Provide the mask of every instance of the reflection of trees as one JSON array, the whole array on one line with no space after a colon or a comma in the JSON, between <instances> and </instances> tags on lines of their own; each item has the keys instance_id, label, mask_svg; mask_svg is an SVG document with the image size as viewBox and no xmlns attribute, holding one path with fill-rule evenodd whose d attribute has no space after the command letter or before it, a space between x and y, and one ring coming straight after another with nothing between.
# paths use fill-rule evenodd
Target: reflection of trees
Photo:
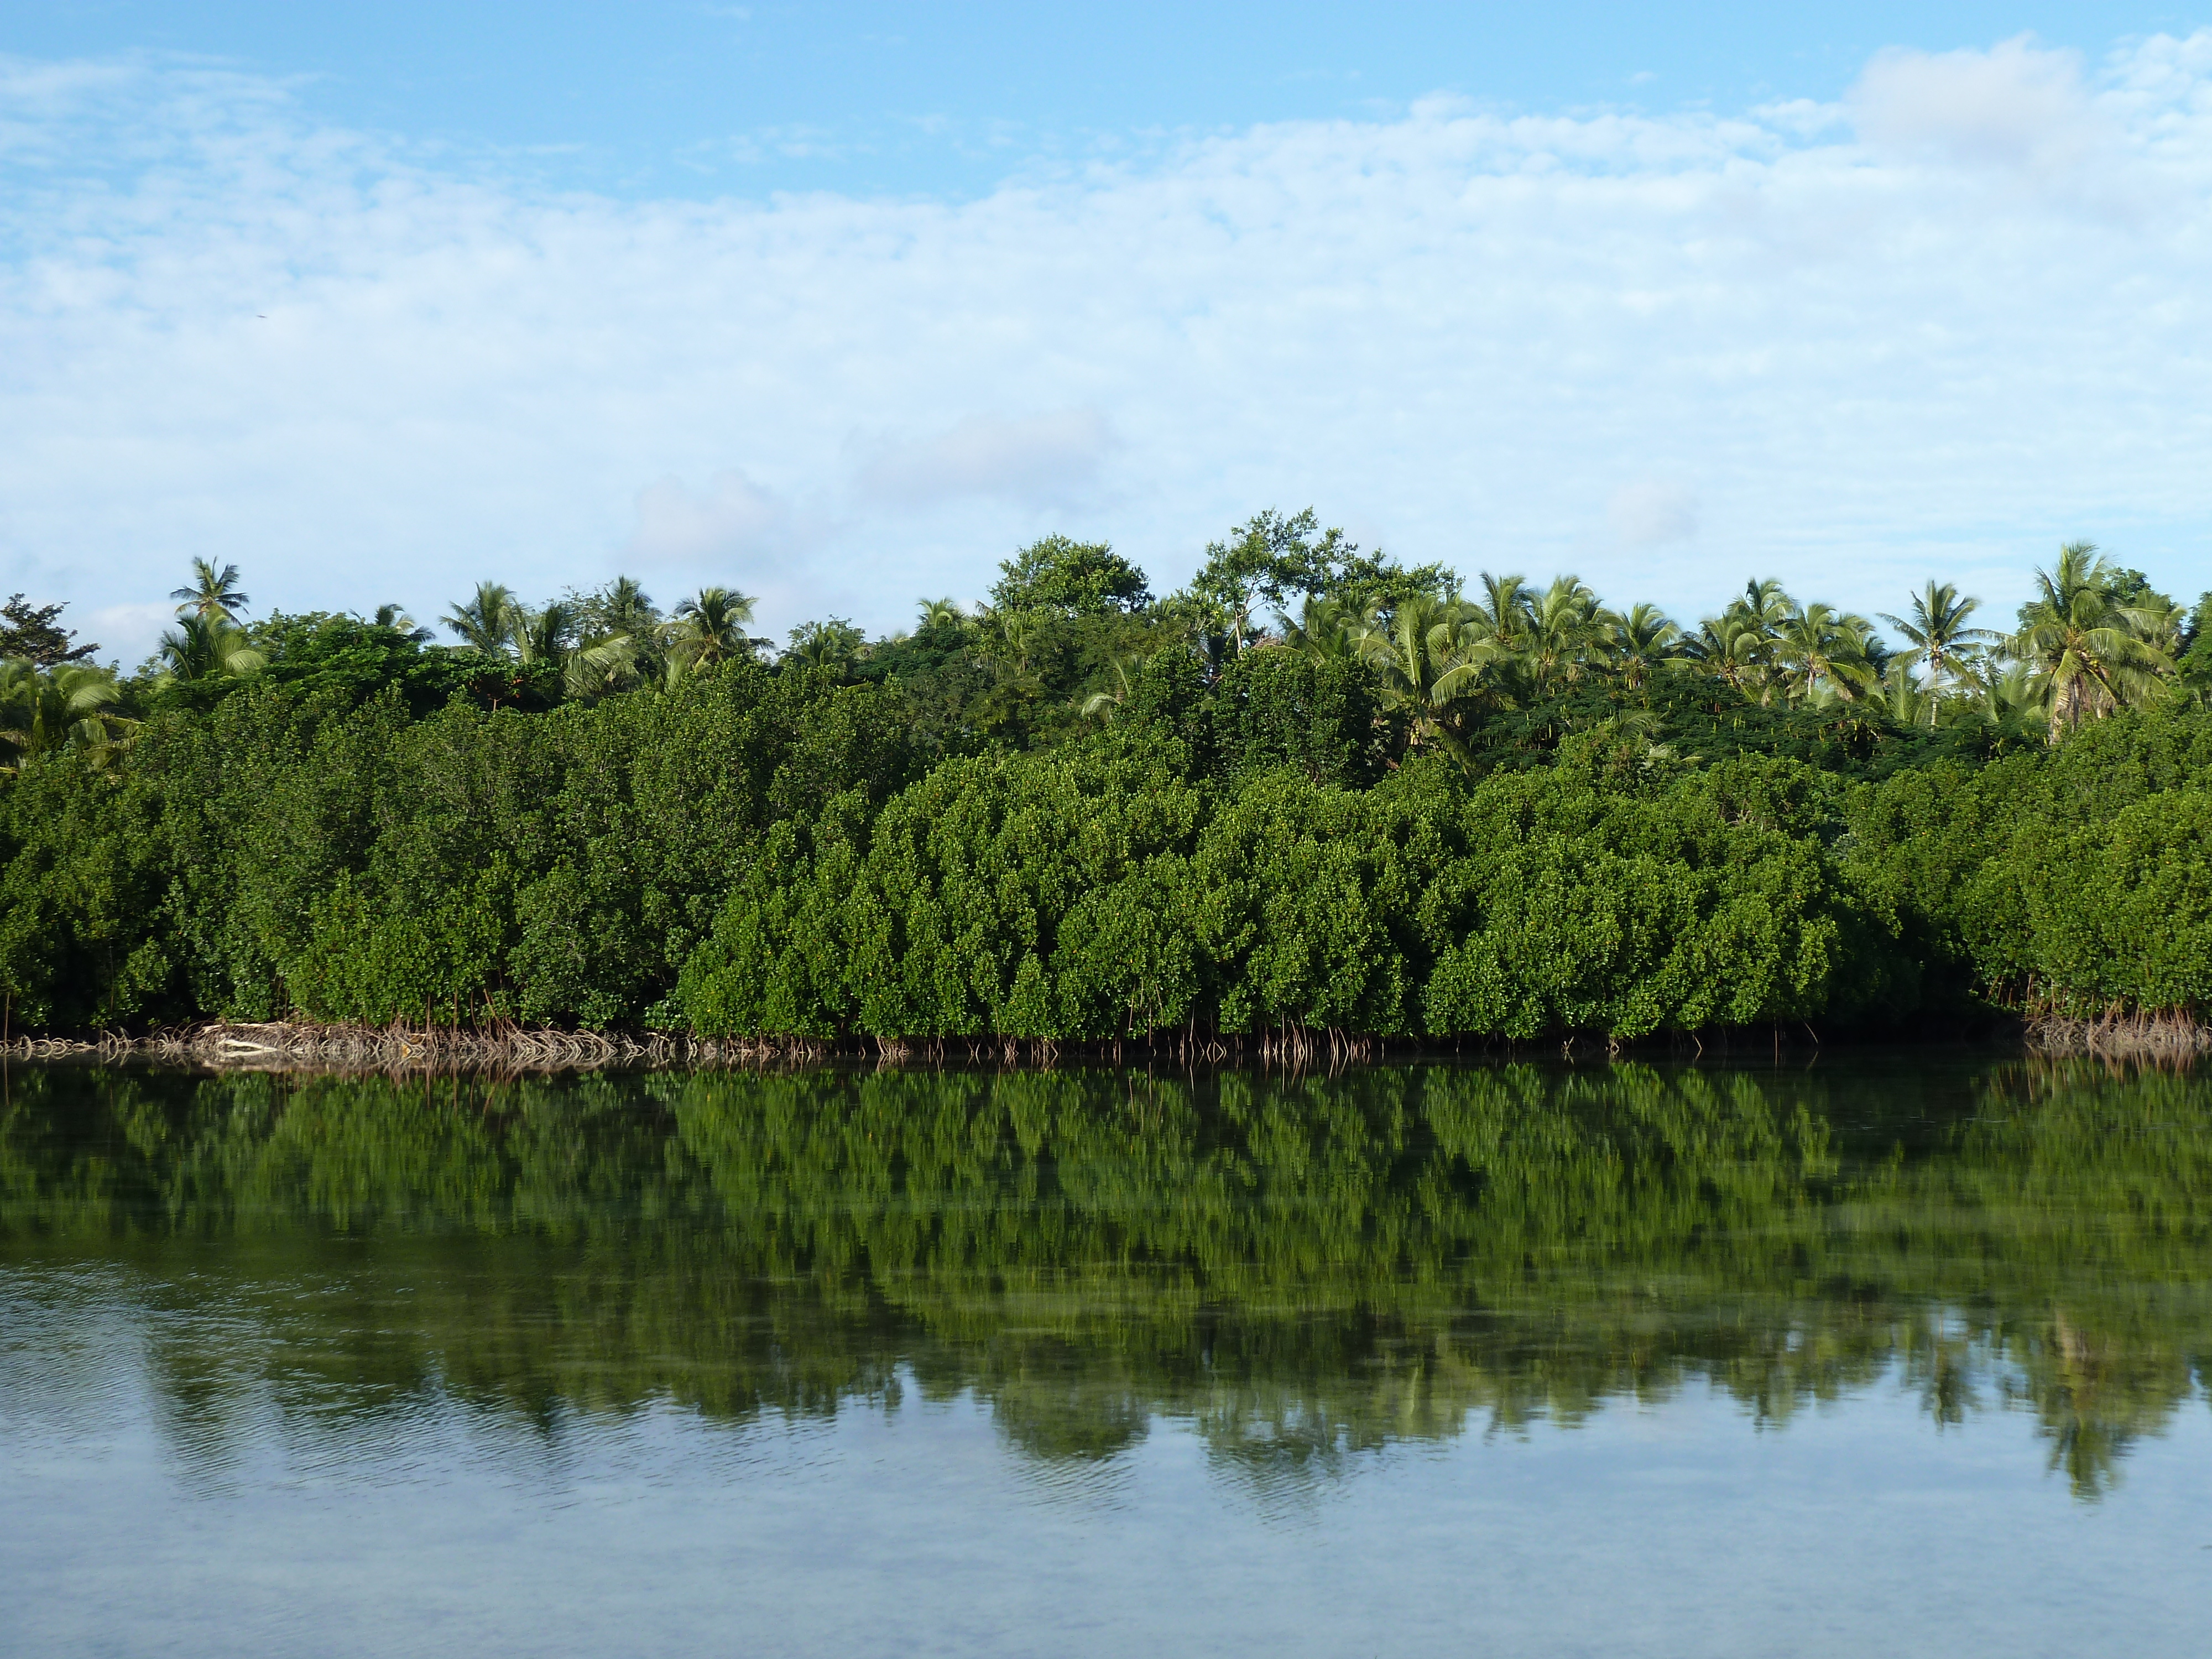
<instances>
[{"instance_id":1,"label":"reflection of trees","mask_svg":"<svg viewBox=\"0 0 2212 1659\"><path fill-rule=\"evenodd\" d=\"M821 1412L896 1395L902 1370L931 1398L975 1390L1016 1445L1053 1463L1111 1457L1165 1413L1191 1419L1226 1467L1261 1485L1321 1478L1364 1449L1557 1420L1710 1381L1765 1421L1898 1374L1944 1425L2002 1401L2032 1408L2077 1492L2101 1492L2129 1444L2172 1414L2206 1351L2212 1103L2186 1080L2041 1064L1939 1076L1928 1068L1792 1076L1694 1070L1407 1067L1335 1080L1158 1079L1118 1073L665 1075L544 1083L18 1073L0 1124L0 1260L110 1258L147 1266L161 1296L222 1297L238 1312L221 1339L156 1343L178 1432L219 1463L226 1414L271 1406L289 1418L372 1421L441 1391L551 1434L567 1413L623 1413L665 1398L715 1416Z\"/></svg>"}]
</instances>

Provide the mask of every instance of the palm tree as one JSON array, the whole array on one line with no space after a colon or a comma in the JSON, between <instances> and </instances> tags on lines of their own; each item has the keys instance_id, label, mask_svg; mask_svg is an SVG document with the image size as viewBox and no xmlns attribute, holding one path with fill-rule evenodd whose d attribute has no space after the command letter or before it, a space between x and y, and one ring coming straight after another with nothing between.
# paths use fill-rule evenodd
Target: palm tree
<instances>
[{"instance_id":1,"label":"palm tree","mask_svg":"<svg viewBox=\"0 0 2212 1659\"><path fill-rule=\"evenodd\" d=\"M520 661L526 666L544 663L564 665L575 623L574 609L565 601L556 599L537 611L513 603L508 606L508 635Z\"/></svg>"},{"instance_id":2,"label":"palm tree","mask_svg":"<svg viewBox=\"0 0 2212 1659\"><path fill-rule=\"evenodd\" d=\"M1132 695L1145 659L1134 653L1114 653L1109 659L1109 685L1092 694L1081 704L1082 715L1110 723L1127 704Z\"/></svg>"},{"instance_id":3,"label":"palm tree","mask_svg":"<svg viewBox=\"0 0 2212 1659\"><path fill-rule=\"evenodd\" d=\"M964 610L957 600L948 598L920 600L918 631L926 631L942 626L957 630L966 629L969 620Z\"/></svg>"},{"instance_id":4,"label":"palm tree","mask_svg":"<svg viewBox=\"0 0 2212 1659\"><path fill-rule=\"evenodd\" d=\"M752 622L756 599L726 587L707 586L677 605L673 618L661 630L667 641L672 676L753 653L756 643L744 631Z\"/></svg>"},{"instance_id":5,"label":"palm tree","mask_svg":"<svg viewBox=\"0 0 2212 1659\"><path fill-rule=\"evenodd\" d=\"M372 619L374 626L394 630L416 645L427 643L434 637L431 629L416 626L410 616L399 605L388 603L378 605Z\"/></svg>"},{"instance_id":6,"label":"palm tree","mask_svg":"<svg viewBox=\"0 0 2212 1659\"><path fill-rule=\"evenodd\" d=\"M1502 654L1516 655L1526 649L1533 629L1534 603L1523 578L1516 574L1498 576L1485 572L1479 578L1481 597L1463 603L1465 621Z\"/></svg>"},{"instance_id":7,"label":"palm tree","mask_svg":"<svg viewBox=\"0 0 2212 1659\"><path fill-rule=\"evenodd\" d=\"M578 608L582 618L595 634L606 636L627 635L640 639L648 637L663 619L640 581L630 576L618 575Z\"/></svg>"},{"instance_id":8,"label":"palm tree","mask_svg":"<svg viewBox=\"0 0 2212 1659\"><path fill-rule=\"evenodd\" d=\"M179 602L179 615L191 611L204 622L237 624L241 612L250 607L251 600L240 588L240 575L236 564L227 564L218 572L209 559L196 557L191 560L193 578L191 583L173 591L169 597Z\"/></svg>"},{"instance_id":9,"label":"palm tree","mask_svg":"<svg viewBox=\"0 0 2212 1659\"><path fill-rule=\"evenodd\" d=\"M1594 592L1576 576L1561 575L1528 609L1528 638L1524 652L1533 690L1540 696L1561 684L1578 679L1588 651L1601 641L1600 606Z\"/></svg>"},{"instance_id":10,"label":"palm tree","mask_svg":"<svg viewBox=\"0 0 2212 1659\"><path fill-rule=\"evenodd\" d=\"M844 620L833 617L828 620L810 622L793 630L786 659L818 669L831 669L842 672L860 654L864 638L860 629ZM1008 613L1001 619L1010 625L1019 621L1024 639L1031 619L1028 613Z\"/></svg>"},{"instance_id":11,"label":"palm tree","mask_svg":"<svg viewBox=\"0 0 2212 1659\"><path fill-rule=\"evenodd\" d=\"M1607 611L1598 614L1601 640L1613 666L1632 689L1640 689L1654 669L1675 665L1685 659L1677 647L1682 641L1682 630L1654 605L1639 601L1626 614Z\"/></svg>"},{"instance_id":12,"label":"palm tree","mask_svg":"<svg viewBox=\"0 0 2212 1659\"><path fill-rule=\"evenodd\" d=\"M225 621L186 611L161 638L158 652L165 665L160 681L191 683L224 677L244 677L266 665L266 654L252 647L244 631Z\"/></svg>"},{"instance_id":13,"label":"palm tree","mask_svg":"<svg viewBox=\"0 0 2212 1659\"><path fill-rule=\"evenodd\" d=\"M13 749L13 763L0 767L0 771L13 775L23 763L35 757L65 750L91 755L95 766L103 766L127 746L137 723L112 712L122 696L112 672L88 664L62 664L43 671L27 659L0 659L0 739Z\"/></svg>"},{"instance_id":14,"label":"palm tree","mask_svg":"<svg viewBox=\"0 0 2212 1659\"><path fill-rule=\"evenodd\" d=\"M1770 702L1772 696L1771 641L1756 626L1733 607L1720 617L1704 619L1698 635L1686 643L1689 654L1740 695L1764 704Z\"/></svg>"},{"instance_id":15,"label":"palm tree","mask_svg":"<svg viewBox=\"0 0 2212 1659\"><path fill-rule=\"evenodd\" d=\"M1957 707L1959 714L2001 738L2025 738L2031 735L2049 736L2048 719L2033 669L2027 662L2014 661L2001 665L1996 658L1984 655L1966 661L1959 676L1968 696Z\"/></svg>"},{"instance_id":16,"label":"palm tree","mask_svg":"<svg viewBox=\"0 0 2212 1659\"><path fill-rule=\"evenodd\" d=\"M1774 643L1775 658L1790 670L1790 689L1793 697L1811 701L1824 685L1832 696L1850 702L1872 690L1876 677L1867 655L1867 641L1871 630L1863 619L1848 613L1838 613L1825 603L1814 602L1781 622Z\"/></svg>"},{"instance_id":17,"label":"palm tree","mask_svg":"<svg viewBox=\"0 0 2212 1659\"><path fill-rule=\"evenodd\" d=\"M2164 610L2121 604L2113 592L2113 572L2091 543L2066 544L2051 571L2037 570L2037 595L2022 609L2021 629L2006 642L2008 653L2029 665L2055 742L2081 723L2159 696L2173 666L2170 654L2156 642L2172 621Z\"/></svg>"},{"instance_id":18,"label":"palm tree","mask_svg":"<svg viewBox=\"0 0 2212 1659\"><path fill-rule=\"evenodd\" d=\"M1039 618L1035 611L985 608L980 611L975 621L980 635L979 653L1005 672L1018 677L1028 672L1029 658L1039 635Z\"/></svg>"},{"instance_id":19,"label":"palm tree","mask_svg":"<svg viewBox=\"0 0 2212 1659\"><path fill-rule=\"evenodd\" d=\"M1377 626L1375 614L1340 599L1309 596L1303 602L1298 619L1279 617L1282 645L1316 661L1349 661L1359 659L1361 639Z\"/></svg>"},{"instance_id":20,"label":"palm tree","mask_svg":"<svg viewBox=\"0 0 2212 1659\"><path fill-rule=\"evenodd\" d=\"M471 599L453 606L442 620L447 627L477 651L490 657L507 654L517 603L512 591L501 583L481 581Z\"/></svg>"},{"instance_id":21,"label":"palm tree","mask_svg":"<svg viewBox=\"0 0 2212 1659\"><path fill-rule=\"evenodd\" d=\"M1698 635L1687 641L1689 653L1745 697L1770 705L1780 679L1776 671L1781 629L1799 611L1776 579L1762 579L1747 582L1743 593L1732 599L1719 617L1704 619Z\"/></svg>"},{"instance_id":22,"label":"palm tree","mask_svg":"<svg viewBox=\"0 0 2212 1659\"><path fill-rule=\"evenodd\" d=\"M1930 578L1923 592L1911 597L1910 620L1888 613L1881 613L1881 618L1893 626L1910 642L1911 649L1900 654L1899 661L1926 665L1926 688L1929 695L1923 702L1924 723L1934 726L1938 700L1947 680L1955 676L1963 650L1972 641L1995 641L2000 636L1992 630L1966 626L1967 620L1981 603L1976 598L1960 598L1953 584L1939 584Z\"/></svg>"},{"instance_id":23,"label":"palm tree","mask_svg":"<svg viewBox=\"0 0 2212 1659\"><path fill-rule=\"evenodd\" d=\"M1647 775L1678 766L1682 759L1674 746L1660 740L1664 724L1654 710L1622 708L1577 733L1588 745L1588 751L1607 770L1617 774L1632 773Z\"/></svg>"},{"instance_id":24,"label":"palm tree","mask_svg":"<svg viewBox=\"0 0 2212 1659\"><path fill-rule=\"evenodd\" d=\"M1503 653L1493 639L1475 635L1481 623L1464 623L1462 605L1417 596L1401 603L1388 629L1367 634L1359 641L1362 655L1376 671L1384 707L1408 716L1413 746L1433 740L1465 763L1465 748L1447 723L1454 705L1474 690L1484 669L1498 659Z\"/></svg>"},{"instance_id":25,"label":"palm tree","mask_svg":"<svg viewBox=\"0 0 2212 1659\"><path fill-rule=\"evenodd\" d=\"M563 665L564 691L569 698L587 702L635 684L641 678L639 644L635 635L624 634L601 640L569 653Z\"/></svg>"},{"instance_id":26,"label":"palm tree","mask_svg":"<svg viewBox=\"0 0 2212 1659\"><path fill-rule=\"evenodd\" d=\"M1778 579L1767 578L1747 581L1743 593L1730 603L1729 611L1743 623L1770 639L1777 635L1783 623L1797 612L1798 608L1784 590Z\"/></svg>"},{"instance_id":27,"label":"palm tree","mask_svg":"<svg viewBox=\"0 0 2212 1659\"><path fill-rule=\"evenodd\" d=\"M1896 723L1902 726L1933 726L1936 697L1932 690L1912 679L1905 654L1892 658L1874 698Z\"/></svg>"}]
</instances>

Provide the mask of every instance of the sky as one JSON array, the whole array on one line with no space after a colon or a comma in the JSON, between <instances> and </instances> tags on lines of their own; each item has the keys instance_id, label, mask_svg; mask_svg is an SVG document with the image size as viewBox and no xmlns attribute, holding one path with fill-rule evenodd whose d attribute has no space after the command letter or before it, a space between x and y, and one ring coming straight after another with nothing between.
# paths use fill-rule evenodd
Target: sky
<instances>
[{"instance_id":1,"label":"sky","mask_svg":"<svg viewBox=\"0 0 2212 1659\"><path fill-rule=\"evenodd\" d=\"M1253 511L1304 507L1410 562L1585 578L1610 600L1655 599L1691 621L1758 575L1871 615L1935 576L2008 611L2063 540L2088 538L2187 599L2212 583L2212 15L2123 6L1012 6L624 4L299 6L13 0L0 21L0 588L52 601L126 666L150 650L191 556L239 563L257 611L402 605L430 621L487 578L538 598L629 571L665 602L711 581L757 595L763 632L836 613L880 632L908 624L922 595L980 599L1014 548L1052 531L1113 542L1169 589Z\"/></svg>"}]
</instances>

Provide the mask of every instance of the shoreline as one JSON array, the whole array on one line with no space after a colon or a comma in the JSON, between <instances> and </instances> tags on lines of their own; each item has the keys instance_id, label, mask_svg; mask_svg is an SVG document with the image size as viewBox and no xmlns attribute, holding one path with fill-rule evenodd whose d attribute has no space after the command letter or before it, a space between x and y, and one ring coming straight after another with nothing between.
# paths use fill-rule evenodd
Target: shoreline
<instances>
[{"instance_id":1,"label":"shoreline","mask_svg":"<svg viewBox=\"0 0 2212 1659\"><path fill-rule=\"evenodd\" d=\"M2048 1016L1939 1034L1927 1030L1820 1031L1808 1024L1620 1041L1584 1033L1530 1040L1489 1039L1457 1042L1284 1030L1242 1036L1192 1031L1136 1041L1095 1042L988 1037L921 1040L704 1039L678 1033L574 1030L547 1027L379 1027L285 1022L205 1024L136 1036L110 1032L90 1037L18 1036L0 1043L0 1058L26 1061L147 1061L222 1071L492 1071L560 1073L622 1069L790 1067L847 1060L885 1068L959 1066L1049 1069L1060 1065L1149 1065L1333 1073L1356 1065L1447 1060L1595 1061L1662 1058L1676 1063L1729 1065L1882 1046L2014 1046L2023 1054L2185 1065L2212 1050L2212 1026L2179 1015L2084 1018Z\"/></svg>"}]
</instances>

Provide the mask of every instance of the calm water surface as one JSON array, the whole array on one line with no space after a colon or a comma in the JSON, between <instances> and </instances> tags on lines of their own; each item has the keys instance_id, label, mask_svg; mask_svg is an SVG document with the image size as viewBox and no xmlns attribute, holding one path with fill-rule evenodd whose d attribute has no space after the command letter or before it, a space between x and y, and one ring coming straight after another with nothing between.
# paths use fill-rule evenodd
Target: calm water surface
<instances>
[{"instance_id":1,"label":"calm water surface","mask_svg":"<svg viewBox=\"0 0 2212 1659\"><path fill-rule=\"evenodd\" d=\"M696 1075L403 1081L11 1068L0 1110L0 1650L10 1654L2201 1654L2212 1637L2212 1079L1911 1054L1762 1070L1419 1066L1310 1079L1110 1073Z\"/></svg>"}]
</instances>

